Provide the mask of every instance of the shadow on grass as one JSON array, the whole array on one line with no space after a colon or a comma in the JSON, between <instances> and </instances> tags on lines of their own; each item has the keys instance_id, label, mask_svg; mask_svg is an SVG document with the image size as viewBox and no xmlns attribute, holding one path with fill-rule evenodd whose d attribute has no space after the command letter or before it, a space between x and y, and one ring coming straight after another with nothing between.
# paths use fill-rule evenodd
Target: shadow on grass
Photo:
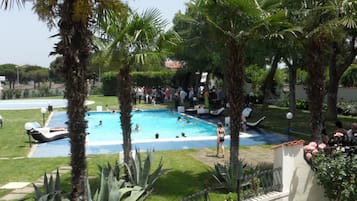
<instances>
[{"instance_id":1,"label":"shadow on grass","mask_svg":"<svg viewBox=\"0 0 357 201\"><path fill-rule=\"evenodd\" d=\"M167 198L169 197L174 198L170 200L178 200L186 196L202 190L207 187L208 187L209 183L210 174L208 171L200 173L196 173L189 171L180 171L174 170L176 171L170 171L159 179L154 188L153 196L157 195L158 196L162 196Z\"/></svg>"}]
</instances>

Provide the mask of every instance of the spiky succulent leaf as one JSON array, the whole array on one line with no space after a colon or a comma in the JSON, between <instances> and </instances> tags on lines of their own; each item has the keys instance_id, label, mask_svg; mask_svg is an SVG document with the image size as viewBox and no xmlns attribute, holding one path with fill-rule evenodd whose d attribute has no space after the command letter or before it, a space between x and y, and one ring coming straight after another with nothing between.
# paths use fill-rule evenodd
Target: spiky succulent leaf
<instances>
[{"instance_id":1,"label":"spiky succulent leaf","mask_svg":"<svg viewBox=\"0 0 357 201\"><path fill-rule=\"evenodd\" d=\"M148 150L146 158L144 162L144 167L142 168L142 172L140 176L141 176L139 186L141 186L145 188L148 184L148 179L149 177L152 164L152 152L149 152Z\"/></svg>"},{"instance_id":2,"label":"spiky succulent leaf","mask_svg":"<svg viewBox=\"0 0 357 201\"><path fill-rule=\"evenodd\" d=\"M34 184L32 184L34 188L35 194L35 199L38 200L42 195L42 193L38 187Z\"/></svg>"},{"instance_id":3,"label":"spiky succulent leaf","mask_svg":"<svg viewBox=\"0 0 357 201\"><path fill-rule=\"evenodd\" d=\"M59 169L57 169L55 181L55 190L59 192L62 192L61 184L60 179Z\"/></svg>"}]
</instances>

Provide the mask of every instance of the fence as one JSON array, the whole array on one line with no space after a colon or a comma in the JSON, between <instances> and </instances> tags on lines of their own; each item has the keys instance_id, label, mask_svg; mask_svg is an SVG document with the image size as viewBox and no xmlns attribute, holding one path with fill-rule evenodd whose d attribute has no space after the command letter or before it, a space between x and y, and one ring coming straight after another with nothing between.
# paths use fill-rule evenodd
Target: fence
<instances>
[{"instance_id":1,"label":"fence","mask_svg":"<svg viewBox=\"0 0 357 201\"><path fill-rule=\"evenodd\" d=\"M259 171L249 174L242 175L244 176L238 180L240 187L240 193L241 197L243 200L261 195L266 194L273 191L279 191L281 187L282 183L281 168L277 168L275 169L265 170ZM240 200L239 197L238 200Z\"/></svg>"},{"instance_id":2,"label":"fence","mask_svg":"<svg viewBox=\"0 0 357 201\"><path fill-rule=\"evenodd\" d=\"M209 194L210 188L207 188L203 190L188 196L180 200L183 201L208 201L209 199L208 192Z\"/></svg>"},{"instance_id":3,"label":"fence","mask_svg":"<svg viewBox=\"0 0 357 201\"><path fill-rule=\"evenodd\" d=\"M277 168L275 169L257 171L250 174L245 174L238 180L238 184L240 187L240 197L238 197L238 200L242 200L254 197L261 195L266 194L273 191L280 191L282 183L282 179L281 168ZM209 201L209 195L210 187L199 192L192 194L180 200L182 201Z\"/></svg>"}]
</instances>

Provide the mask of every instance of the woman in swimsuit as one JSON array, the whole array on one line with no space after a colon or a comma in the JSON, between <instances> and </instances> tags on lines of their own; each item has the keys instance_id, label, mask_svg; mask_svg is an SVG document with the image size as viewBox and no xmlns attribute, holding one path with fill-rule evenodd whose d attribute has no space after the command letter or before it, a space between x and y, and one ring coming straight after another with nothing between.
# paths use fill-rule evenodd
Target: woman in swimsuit
<instances>
[{"instance_id":1,"label":"woman in swimsuit","mask_svg":"<svg viewBox=\"0 0 357 201\"><path fill-rule=\"evenodd\" d=\"M216 156L219 157L219 154L221 151L223 159L224 157L224 144L225 130L222 123L220 122L218 122L217 125L217 131L216 129L217 137L217 152Z\"/></svg>"}]
</instances>

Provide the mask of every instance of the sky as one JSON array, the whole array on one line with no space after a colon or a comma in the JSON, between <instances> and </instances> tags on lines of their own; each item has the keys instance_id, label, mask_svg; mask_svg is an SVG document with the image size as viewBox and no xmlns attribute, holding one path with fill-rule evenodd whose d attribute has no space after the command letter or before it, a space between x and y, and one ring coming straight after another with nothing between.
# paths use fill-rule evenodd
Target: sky
<instances>
[{"instance_id":1,"label":"sky","mask_svg":"<svg viewBox=\"0 0 357 201\"><path fill-rule=\"evenodd\" d=\"M48 67L55 58L55 56L49 56L49 52L53 51L54 44L59 40L55 38L50 37L55 34L57 30L50 31L45 23L39 20L37 15L33 13L31 3L26 3L25 8L20 8L14 7L10 10L4 10L0 9L0 64L6 64L8 63L20 65L36 65L44 67ZM164 19L165 19L170 23L178 11L185 12L185 3L190 0L126 0L123 2L128 2L130 7L140 12L148 8L155 8L159 9Z\"/></svg>"}]
</instances>

